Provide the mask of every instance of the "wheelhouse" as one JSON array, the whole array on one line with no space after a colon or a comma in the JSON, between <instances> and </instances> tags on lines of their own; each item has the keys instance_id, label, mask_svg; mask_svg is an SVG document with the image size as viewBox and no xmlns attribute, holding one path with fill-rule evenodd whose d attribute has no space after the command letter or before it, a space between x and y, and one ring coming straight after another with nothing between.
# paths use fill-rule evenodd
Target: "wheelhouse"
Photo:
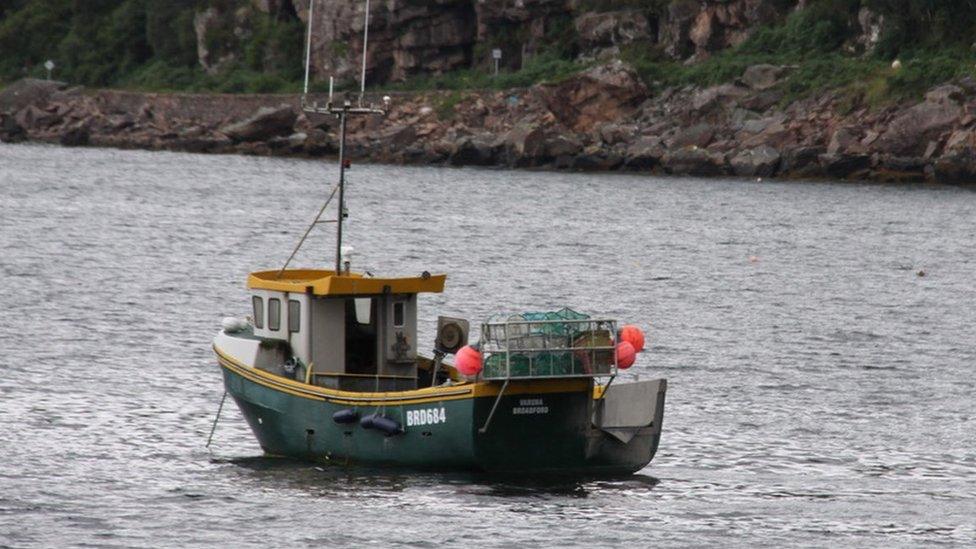
<instances>
[{"instance_id":1,"label":"wheelhouse","mask_svg":"<svg viewBox=\"0 0 976 549\"><path fill-rule=\"evenodd\" d=\"M417 297L420 292L443 292L445 276L426 273L418 277L396 278L374 278L355 273L343 273L337 277L334 271L319 270L255 271L248 279L252 308L253 339L257 342L255 366L261 369L328 388L355 391L392 391L416 389L418 385L418 372L424 365L417 353Z\"/></svg>"}]
</instances>

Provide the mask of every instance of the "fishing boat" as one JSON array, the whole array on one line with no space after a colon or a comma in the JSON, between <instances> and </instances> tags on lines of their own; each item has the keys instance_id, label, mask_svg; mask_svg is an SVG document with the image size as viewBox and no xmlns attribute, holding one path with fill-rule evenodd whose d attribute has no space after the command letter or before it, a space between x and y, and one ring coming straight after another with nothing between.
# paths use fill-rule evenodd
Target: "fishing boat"
<instances>
[{"instance_id":1,"label":"fishing boat","mask_svg":"<svg viewBox=\"0 0 976 549\"><path fill-rule=\"evenodd\" d=\"M523 474L629 474L644 468L654 457L660 442L667 380L615 381L644 347L644 333L635 326L618 326L617 320L562 309L494 315L480 323L476 341L466 319L440 316L429 356L421 355L418 338L418 295L443 292L447 276L425 272L412 276L386 277L352 270L350 250L343 246L343 223L345 218L346 124L351 116L382 116L389 107L388 97L378 106L365 101L365 60L359 99L336 101L331 89L325 106L308 100L309 41L302 106L307 112L338 117L339 135L339 178L330 195L282 268L252 272L246 280L251 302L249 318L227 318L212 344L224 379L225 397L231 395L265 454L323 462L440 470L461 470ZM335 198L336 245L333 268L288 268L294 256Z\"/></svg>"}]
</instances>

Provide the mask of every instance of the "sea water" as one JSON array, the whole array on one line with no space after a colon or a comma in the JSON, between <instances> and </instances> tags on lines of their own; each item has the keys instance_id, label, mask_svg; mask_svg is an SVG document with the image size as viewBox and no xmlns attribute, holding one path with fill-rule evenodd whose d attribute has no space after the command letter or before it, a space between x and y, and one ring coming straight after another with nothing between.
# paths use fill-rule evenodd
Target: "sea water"
<instances>
[{"instance_id":1,"label":"sea water","mask_svg":"<svg viewBox=\"0 0 976 549\"><path fill-rule=\"evenodd\" d=\"M374 470L266 459L230 400L208 451L205 445L223 389L210 345L223 317L248 315L247 272L281 267L338 176L332 162L0 144L0 547L202 547L845 546L874 547L972 544L976 534L976 193L961 188L821 182L758 182L645 176L356 165L349 171L347 243L354 246L353 269L393 275L448 272L447 291L420 299L420 350L431 348L439 313L478 321L498 312L555 310L565 306L645 326L649 347L625 377L667 377L669 386L660 452L648 468L621 479L515 480L486 476ZM330 268L334 260L332 225L320 225L298 255L295 265Z\"/></svg>"}]
</instances>

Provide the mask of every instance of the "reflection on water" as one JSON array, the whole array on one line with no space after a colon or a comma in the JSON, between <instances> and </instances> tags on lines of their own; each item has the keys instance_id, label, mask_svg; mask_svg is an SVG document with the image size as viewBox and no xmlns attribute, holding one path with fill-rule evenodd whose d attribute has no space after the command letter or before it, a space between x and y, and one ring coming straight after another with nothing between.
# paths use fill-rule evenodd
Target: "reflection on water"
<instances>
[{"instance_id":1,"label":"reflection on water","mask_svg":"<svg viewBox=\"0 0 976 549\"><path fill-rule=\"evenodd\" d=\"M374 497L378 493L396 493L415 488L438 486L454 487L455 493L521 499L584 498L593 492L652 490L661 480L643 473L612 479L601 477L588 478L507 476L482 473L413 471L394 469L310 463L291 459L259 456L230 458L213 457L212 464L227 464L239 467L243 475L256 482L279 488L307 491L311 495L322 497L348 496L352 487L364 497Z\"/></svg>"},{"instance_id":2,"label":"reflection on water","mask_svg":"<svg viewBox=\"0 0 976 549\"><path fill-rule=\"evenodd\" d=\"M74 545L142 547L393 546L863 546L966 545L976 538L976 377L976 298L973 291L976 194L956 188L815 183L757 183L606 175L357 166L351 171L349 242L357 248L354 268L393 274L448 272L447 291L421 300L419 341L432 342L438 314L479 320L497 312L572 307L647 325L650 349L628 375L670 379L662 447L651 466L632 478L555 480L363 469L264 458L236 409L225 409L210 453L204 447L223 387L209 346L223 316L246 314L245 276L250 270L280 267L323 199L334 174L326 163L294 160L0 145L0 332L5 336L0 357L0 545L17 547ZM319 233L295 260L302 266L328 264L332 241Z\"/></svg>"}]
</instances>

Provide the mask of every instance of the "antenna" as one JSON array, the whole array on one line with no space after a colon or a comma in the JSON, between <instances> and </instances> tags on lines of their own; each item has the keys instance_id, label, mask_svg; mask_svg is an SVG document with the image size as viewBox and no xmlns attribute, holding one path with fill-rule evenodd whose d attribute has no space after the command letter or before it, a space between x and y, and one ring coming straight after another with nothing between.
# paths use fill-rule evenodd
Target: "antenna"
<instances>
[{"instance_id":1,"label":"antenna","mask_svg":"<svg viewBox=\"0 0 976 549\"><path fill-rule=\"evenodd\" d=\"M306 53L305 73L304 77L303 100L304 103L304 96L308 94L310 69L311 46L312 38L312 30L315 0L310 0L309 8L307 32Z\"/></svg>"},{"instance_id":2,"label":"antenna","mask_svg":"<svg viewBox=\"0 0 976 549\"><path fill-rule=\"evenodd\" d=\"M361 92L359 98L359 106L362 107L365 93L366 67L367 59L367 53L370 7L370 0L366 0L363 47L361 76Z\"/></svg>"},{"instance_id":3,"label":"antenna","mask_svg":"<svg viewBox=\"0 0 976 549\"><path fill-rule=\"evenodd\" d=\"M301 99L301 109L309 113L336 115L339 119L339 182L332 194L338 193L338 212L336 220L336 261L335 276L341 276L343 263L342 252L343 223L345 216L344 192L345 188L345 172L348 167L346 145L347 117L351 115L384 115L390 107L391 101L389 96L383 97L383 108L377 107L372 104L365 105L365 87L369 20L370 0L366 0L366 5L363 46L360 93L358 105L354 107L350 100L344 100L340 106L333 103L334 77L329 75L329 98L326 106L320 107L317 102L309 103L307 99L309 87L315 0L310 0L307 29L304 84ZM312 226L320 222L319 218L331 200L331 195L317 217L296 247L291 256L279 273L280 277L288 264L301 247Z\"/></svg>"}]
</instances>

